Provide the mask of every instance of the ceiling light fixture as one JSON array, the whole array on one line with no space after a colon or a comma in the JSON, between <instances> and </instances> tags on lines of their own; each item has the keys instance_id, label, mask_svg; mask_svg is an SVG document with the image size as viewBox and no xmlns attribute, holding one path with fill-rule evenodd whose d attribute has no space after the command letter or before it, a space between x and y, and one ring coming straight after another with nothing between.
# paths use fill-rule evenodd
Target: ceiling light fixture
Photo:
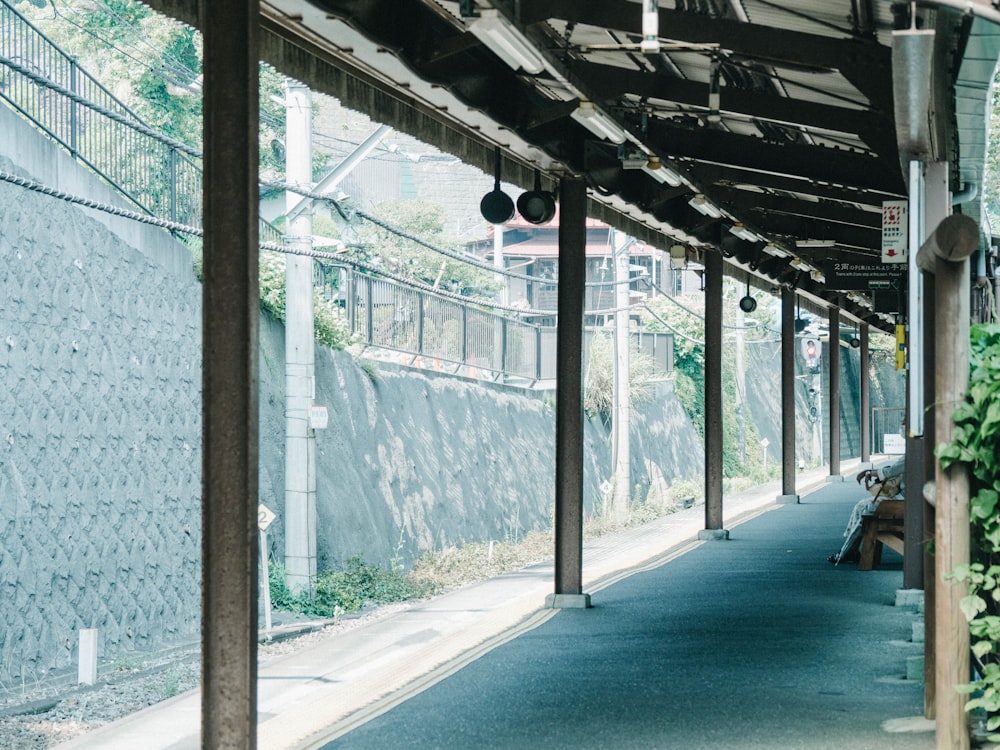
<instances>
[{"instance_id":1,"label":"ceiling light fixture","mask_svg":"<svg viewBox=\"0 0 1000 750\"><path fill-rule=\"evenodd\" d=\"M703 215L713 218L720 218L722 214L720 209L706 199L703 194L698 193L689 201L689 205Z\"/></svg>"},{"instance_id":2,"label":"ceiling light fixture","mask_svg":"<svg viewBox=\"0 0 1000 750\"><path fill-rule=\"evenodd\" d=\"M752 242L757 242L760 238L753 232L745 228L742 222L735 222L730 228L730 233L744 240Z\"/></svg>"},{"instance_id":3,"label":"ceiling light fixture","mask_svg":"<svg viewBox=\"0 0 1000 750\"><path fill-rule=\"evenodd\" d=\"M783 258L790 257L791 254L783 248L773 243L769 242L763 247L763 252L774 257Z\"/></svg>"},{"instance_id":4,"label":"ceiling light fixture","mask_svg":"<svg viewBox=\"0 0 1000 750\"><path fill-rule=\"evenodd\" d=\"M807 272L811 272L815 269L808 263L804 261L797 257L795 257L788 263L791 267L801 271Z\"/></svg>"},{"instance_id":5,"label":"ceiling light fixture","mask_svg":"<svg viewBox=\"0 0 1000 750\"><path fill-rule=\"evenodd\" d=\"M577 109L572 112L571 117L586 128L592 133L600 138L619 144L624 143L626 139L626 134L622 127L595 106L593 102L581 101Z\"/></svg>"},{"instance_id":6,"label":"ceiling light fixture","mask_svg":"<svg viewBox=\"0 0 1000 750\"><path fill-rule=\"evenodd\" d=\"M819 270L812 270L810 273L812 280L818 283L825 283L826 281L825 275Z\"/></svg>"},{"instance_id":7,"label":"ceiling light fixture","mask_svg":"<svg viewBox=\"0 0 1000 750\"><path fill-rule=\"evenodd\" d=\"M802 248L821 248L832 247L836 245L836 241L831 239L825 239L821 240L817 239L800 239L796 241L796 246Z\"/></svg>"},{"instance_id":8,"label":"ceiling light fixture","mask_svg":"<svg viewBox=\"0 0 1000 750\"><path fill-rule=\"evenodd\" d=\"M640 52L647 54L659 53L660 47L658 36L659 32L658 0L643 0L642 19L642 30L643 36L640 46Z\"/></svg>"},{"instance_id":9,"label":"ceiling light fixture","mask_svg":"<svg viewBox=\"0 0 1000 750\"><path fill-rule=\"evenodd\" d=\"M660 183L665 183L673 187L680 187L683 183L682 178L674 171L666 167L664 167L658 157L650 156L647 162L642 169Z\"/></svg>"},{"instance_id":10,"label":"ceiling light fixture","mask_svg":"<svg viewBox=\"0 0 1000 750\"><path fill-rule=\"evenodd\" d=\"M543 60L531 47L530 43L517 29L505 22L496 9L483 9L480 13L480 17L471 23L468 30L488 48L514 70L523 70L527 73L537 75L544 70Z\"/></svg>"}]
</instances>

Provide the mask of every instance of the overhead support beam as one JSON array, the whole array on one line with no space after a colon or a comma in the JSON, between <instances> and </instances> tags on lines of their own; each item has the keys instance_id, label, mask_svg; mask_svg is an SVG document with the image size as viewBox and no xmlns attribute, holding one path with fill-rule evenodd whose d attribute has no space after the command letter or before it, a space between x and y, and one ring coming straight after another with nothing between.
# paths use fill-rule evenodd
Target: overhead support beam
<instances>
[{"instance_id":1,"label":"overhead support beam","mask_svg":"<svg viewBox=\"0 0 1000 750\"><path fill-rule=\"evenodd\" d=\"M584 432L583 389L583 319L585 294L587 194L584 179L565 175L560 182L559 277L557 344L555 507L555 591L547 597L546 606L560 608L590 607L590 598L582 589Z\"/></svg>"},{"instance_id":2,"label":"overhead support beam","mask_svg":"<svg viewBox=\"0 0 1000 750\"><path fill-rule=\"evenodd\" d=\"M755 170L750 168L719 163L716 159L697 163L696 169L700 182L705 186L716 184L737 187L741 185L755 186L795 193L802 195L849 204L868 205L881 211L882 200L905 198L905 189L891 191L877 190L862 190L857 187L844 184L834 184L825 178L798 177L779 173L766 169Z\"/></svg>"},{"instance_id":3,"label":"overhead support beam","mask_svg":"<svg viewBox=\"0 0 1000 750\"><path fill-rule=\"evenodd\" d=\"M770 26L710 17L700 13L666 9L661 7L659 11L659 28L667 31L670 39L691 44L716 44L723 50L763 63L784 64L818 71L839 70L870 102L892 102L891 85L885 85L891 65L891 50L870 39L842 39L781 29ZM641 16L634 3L627 0L603 0L599 3L574 0L521 0L518 4L518 19L523 25L554 18L629 33L642 34Z\"/></svg>"},{"instance_id":4,"label":"overhead support beam","mask_svg":"<svg viewBox=\"0 0 1000 750\"><path fill-rule=\"evenodd\" d=\"M648 127L648 143L662 155L725 164L734 167L780 174L850 186L862 190L874 190L905 194L905 185L896 159L883 159L855 152L799 143L779 143L766 141L762 138L712 129L693 130L670 125L662 121L650 121Z\"/></svg>"},{"instance_id":5,"label":"overhead support beam","mask_svg":"<svg viewBox=\"0 0 1000 750\"><path fill-rule=\"evenodd\" d=\"M794 396L795 376L795 290L784 286L781 293L782 310L781 315L781 412L782 446L781 452L782 468L782 486L781 495L776 499L781 503L797 503L799 499L796 489L795 473L797 464L795 450L795 400Z\"/></svg>"},{"instance_id":6,"label":"overhead support beam","mask_svg":"<svg viewBox=\"0 0 1000 750\"><path fill-rule=\"evenodd\" d=\"M251 0L221 0L201 4L205 48L204 71L204 212L202 454L202 592L201 747L210 750L252 750L256 747L257 723L258 528L258 329L260 312L258 294L258 5Z\"/></svg>"},{"instance_id":7,"label":"overhead support beam","mask_svg":"<svg viewBox=\"0 0 1000 750\"><path fill-rule=\"evenodd\" d=\"M829 201L796 200L790 197L732 188L720 188L712 191L712 197L739 212L758 212L766 215L779 214L795 217L820 220L873 230L881 231L881 211L867 211L852 205Z\"/></svg>"},{"instance_id":8,"label":"overhead support beam","mask_svg":"<svg viewBox=\"0 0 1000 750\"><path fill-rule=\"evenodd\" d=\"M705 344L704 367L704 429L705 451L705 529L699 532L699 538L710 540L728 539L728 531L723 528L723 484L722 480L723 452L722 376L723 324L723 257L717 249L711 248L704 253L705 277Z\"/></svg>"},{"instance_id":9,"label":"overhead support beam","mask_svg":"<svg viewBox=\"0 0 1000 750\"><path fill-rule=\"evenodd\" d=\"M892 120L881 112L809 102L765 92L723 87L721 94L722 109L726 112L780 124L812 128L828 132L850 133L863 137L870 148L881 155L892 156L896 154ZM608 100L620 97L622 93L695 107L707 107L710 84L639 70L631 70L616 66L574 60L569 64L572 75L597 98Z\"/></svg>"}]
</instances>

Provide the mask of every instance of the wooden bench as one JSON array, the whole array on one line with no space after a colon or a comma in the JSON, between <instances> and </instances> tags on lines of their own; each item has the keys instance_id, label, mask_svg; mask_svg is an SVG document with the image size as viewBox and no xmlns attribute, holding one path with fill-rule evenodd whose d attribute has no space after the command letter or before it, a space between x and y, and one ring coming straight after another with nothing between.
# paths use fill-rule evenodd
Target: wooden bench
<instances>
[{"instance_id":1,"label":"wooden bench","mask_svg":"<svg viewBox=\"0 0 1000 750\"><path fill-rule=\"evenodd\" d=\"M862 516L861 535L861 547L858 571L869 571L880 564L883 545L887 545L902 556L904 551L904 500L883 500L878 504L873 513Z\"/></svg>"}]
</instances>

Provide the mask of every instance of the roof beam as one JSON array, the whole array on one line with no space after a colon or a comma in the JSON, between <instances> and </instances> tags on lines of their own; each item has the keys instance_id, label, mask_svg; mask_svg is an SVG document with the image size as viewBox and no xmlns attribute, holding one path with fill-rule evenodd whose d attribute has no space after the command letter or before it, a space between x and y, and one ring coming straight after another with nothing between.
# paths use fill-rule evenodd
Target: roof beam
<instances>
[{"instance_id":1,"label":"roof beam","mask_svg":"<svg viewBox=\"0 0 1000 750\"><path fill-rule=\"evenodd\" d=\"M731 188L718 188L712 191L712 198L738 215L747 213L782 214L793 216L818 219L846 225L868 228L881 228L881 213L865 210L841 203L796 199L790 196L781 196Z\"/></svg>"},{"instance_id":2,"label":"roof beam","mask_svg":"<svg viewBox=\"0 0 1000 750\"><path fill-rule=\"evenodd\" d=\"M751 185L804 195L849 204L869 205L880 208L883 200L894 199L905 196L904 193L879 191L871 192L860 191L856 188L822 182L810 179L802 179L765 171L751 171L743 168L713 163L699 163L696 168L697 176L704 186L715 185L736 187L740 185Z\"/></svg>"},{"instance_id":3,"label":"roof beam","mask_svg":"<svg viewBox=\"0 0 1000 750\"><path fill-rule=\"evenodd\" d=\"M843 39L718 18L682 11L659 8L659 27L668 39L694 44L718 44L722 49L766 63L821 69L839 70L875 106L881 105L891 112L892 89L886 82L891 80L891 50L868 39ZM580 2L576 0L519 0L519 22L528 25L554 18L576 23L619 30L627 33L642 34L640 6L627 0L603 0L599 2Z\"/></svg>"},{"instance_id":4,"label":"roof beam","mask_svg":"<svg viewBox=\"0 0 1000 750\"><path fill-rule=\"evenodd\" d=\"M722 110L767 121L861 135L875 128L893 130L892 121L866 110L808 102L759 91L721 87ZM640 97L658 99L691 106L708 107L709 84L684 79L667 77L661 74L581 61L571 62L571 69L598 98L609 100L624 92Z\"/></svg>"},{"instance_id":5,"label":"roof beam","mask_svg":"<svg viewBox=\"0 0 1000 750\"><path fill-rule=\"evenodd\" d=\"M760 138L706 128L692 129L676 127L661 121L650 121L648 125L649 143L663 156L727 164L737 167L841 184L863 190L874 190L903 195L905 189L898 163L855 152L797 143L773 143Z\"/></svg>"}]
</instances>

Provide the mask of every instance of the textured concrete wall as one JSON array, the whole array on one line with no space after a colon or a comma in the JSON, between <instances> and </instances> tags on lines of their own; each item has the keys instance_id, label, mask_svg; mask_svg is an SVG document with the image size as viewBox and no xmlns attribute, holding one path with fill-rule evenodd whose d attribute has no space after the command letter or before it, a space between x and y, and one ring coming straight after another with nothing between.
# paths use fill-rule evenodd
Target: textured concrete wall
<instances>
[{"instance_id":1,"label":"textured concrete wall","mask_svg":"<svg viewBox=\"0 0 1000 750\"><path fill-rule=\"evenodd\" d=\"M554 494L554 411L541 399L516 390L382 365L373 381L346 353L317 350L317 400L330 408L330 428L317 432L317 493L320 569L361 553L369 561L386 563L395 558L407 564L424 551L472 541L507 538L550 524ZM643 495L674 477L697 477L704 467L698 437L673 394L665 391L643 406L633 426L633 481ZM280 516L283 499L282 406L283 328L265 319L261 339L261 499L280 515L269 533L269 546L278 561L283 557L283 529ZM598 419L586 424L585 506L589 513L600 495L600 485L610 475L610 448L607 431Z\"/></svg>"},{"instance_id":2,"label":"textured concrete wall","mask_svg":"<svg viewBox=\"0 0 1000 750\"><path fill-rule=\"evenodd\" d=\"M102 655L155 647L174 640L195 638L200 628L200 288L192 274L189 253L162 231L88 211L8 183L0 183L0 422L0 600L0 682L29 681L75 663L79 628L98 627ZM90 177L0 107L0 155L0 170L21 173L62 189L108 198Z\"/></svg>"},{"instance_id":3,"label":"textured concrete wall","mask_svg":"<svg viewBox=\"0 0 1000 750\"><path fill-rule=\"evenodd\" d=\"M0 683L31 681L75 665L79 628L97 627L103 660L198 637L200 620L200 286L193 277L189 252L164 232L0 182L0 412L0 598ZM543 399L496 387L383 367L374 383L347 354L320 350L317 357L317 400L330 406L331 426L317 437L320 565L332 564L361 553L368 561L411 560L425 549L509 536L549 524L554 493L554 417ZM644 407L633 432L634 483L643 491L675 476L695 476L702 468L697 438L671 393L663 393ZM282 557L284 359L283 328L265 317L261 329L261 499L280 514L270 537ZM107 189L0 106L0 168L76 194L114 202ZM587 426L586 505L591 508L610 469L608 435L596 421Z\"/></svg>"}]
</instances>

